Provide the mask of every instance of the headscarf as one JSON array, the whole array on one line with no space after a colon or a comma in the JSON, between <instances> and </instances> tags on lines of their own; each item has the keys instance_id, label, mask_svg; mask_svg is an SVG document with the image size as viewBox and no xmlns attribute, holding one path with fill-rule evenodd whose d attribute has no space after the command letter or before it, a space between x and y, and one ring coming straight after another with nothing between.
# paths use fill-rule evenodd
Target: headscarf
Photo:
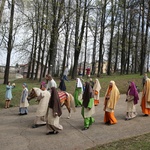
<instances>
[{"instance_id":1,"label":"headscarf","mask_svg":"<svg viewBox=\"0 0 150 150\"><path fill-rule=\"evenodd\" d=\"M134 82L130 82L131 85L129 85L128 91L127 91L129 95L135 96L134 97L134 104L137 104L139 99L138 92Z\"/></svg>"},{"instance_id":2,"label":"headscarf","mask_svg":"<svg viewBox=\"0 0 150 150\"><path fill-rule=\"evenodd\" d=\"M83 86L81 81L80 78L77 78L77 88L81 88L83 92Z\"/></svg>"},{"instance_id":3,"label":"headscarf","mask_svg":"<svg viewBox=\"0 0 150 150\"><path fill-rule=\"evenodd\" d=\"M150 102L150 79L148 78L145 83L143 91L143 94L145 94L145 98L147 102Z\"/></svg>"},{"instance_id":4,"label":"headscarf","mask_svg":"<svg viewBox=\"0 0 150 150\"><path fill-rule=\"evenodd\" d=\"M85 90L83 96L83 105L86 109L88 106L88 102L89 104L90 99L94 97L93 95L93 91L89 83L87 81L85 84Z\"/></svg>"},{"instance_id":5,"label":"headscarf","mask_svg":"<svg viewBox=\"0 0 150 150\"><path fill-rule=\"evenodd\" d=\"M27 88L27 84L25 83L22 84Z\"/></svg>"},{"instance_id":6,"label":"headscarf","mask_svg":"<svg viewBox=\"0 0 150 150\"><path fill-rule=\"evenodd\" d=\"M97 79L95 79L95 83L93 89L94 90L98 91L98 93L101 89L101 86L99 80Z\"/></svg>"},{"instance_id":7,"label":"headscarf","mask_svg":"<svg viewBox=\"0 0 150 150\"><path fill-rule=\"evenodd\" d=\"M110 97L107 103L107 107L111 109L114 109L117 102L120 96L120 93L114 81L110 81L111 84L112 82L112 89L110 95ZM105 97L106 97L110 87L108 87L106 92Z\"/></svg>"},{"instance_id":8,"label":"headscarf","mask_svg":"<svg viewBox=\"0 0 150 150\"><path fill-rule=\"evenodd\" d=\"M60 99L57 91L55 87L52 87L51 90L51 97L49 102L49 106L53 111L54 114L57 113L59 117L61 116L62 112L61 108Z\"/></svg>"},{"instance_id":9,"label":"headscarf","mask_svg":"<svg viewBox=\"0 0 150 150\"><path fill-rule=\"evenodd\" d=\"M42 86L46 88L47 84L46 86L46 82L42 81L41 83L41 87Z\"/></svg>"},{"instance_id":10,"label":"headscarf","mask_svg":"<svg viewBox=\"0 0 150 150\"><path fill-rule=\"evenodd\" d=\"M66 91L66 86L64 80L65 79L61 79L59 86L59 89L62 91Z\"/></svg>"}]
</instances>

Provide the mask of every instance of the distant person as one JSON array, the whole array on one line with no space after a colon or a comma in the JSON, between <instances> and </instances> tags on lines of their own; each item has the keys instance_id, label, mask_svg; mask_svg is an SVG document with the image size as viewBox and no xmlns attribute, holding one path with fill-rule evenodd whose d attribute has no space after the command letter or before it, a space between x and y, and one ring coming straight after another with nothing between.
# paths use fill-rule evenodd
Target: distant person
<instances>
[{"instance_id":1,"label":"distant person","mask_svg":"<svg viewBox=\"0 0 150 150\"><path fill-rule=\"evenodd\" d=\"M95 79L94 88L93 86L94 96L94 105L97 106L98 106L99 102L100 93L101 87L100 83L98 79Z\"/></svg>"},{"instance_id":2,"label":"distant person","mask_svg":"<svg viewBox=\"0 0 150 150\"><path fill-rule=\"evenodd\" d=\"M11 86L11 82L10 84L9 80L6 86L6 90L5 99L5 109L9 108L10 106L10 102L12 99L12 89L15 88L15 84L14 82Z\"/></svg>"},{"instance_id":3,"label":"distant person","mask_svg":"<svg viewBox=\"0 0 150 150\"><path fill-rule=\"evenodd\" d=\"M118 89L114 81L110 81L110 82L105 95L104 110L105 111L104 120L105 124L110 125L116 124L117 122L117 120L114 115L114 112L116 104L120 96L119 90Z\"/></svg>"},{"instance_id":4,"label":"distant person","mask_svg":"<svg viewBox=\"0 0 150 150\"><path fill-rule=\"evenodd\" d=\"M142 78L142 82L143 88L146 81L148 78L147 74L145 72L143 79Z\"/></svg>"},{"instance_id":5,"label":"distant person","mask_svg":"<svg viewBox=\"0 0 150 150\"><path fill-rule=\"evenodd\" d=\"M93 95L94 97L93 92L93 91L89 83L87 81L85 84L85 90L83 96L82 110L81 113L84 119L84 126L83 130L87 130L92 124L93 123L95 122L94 118L92 116L95 112L94 100Z\"/></svg>"},{"instance_id":6,"label":"distant person","mask_svg":"<svg viewBox=\"0 0 150 150\"><path fill-rule=\"evenodd\" d=\"M78 107L76 106L81 106L82 104L82 99L83 89L83 85L79 77L78 79L77 77L76 81L76 85L74 94L75 106Z\"/></svg>"},{"instance_id":7,"label":"distant person","mask_svg":"<svg viewBox=\"0 0 150 150\"><path fill-rule=\"evenodd\" d=\"M144 116L149 116L150 114L150 80L148 77L144 85L144 87L142 93L141 107L142 111L144 114Z\"/></svg>"},{"instance_id":8,"label":"distant person","mask_svg":"<svg viewBox=\"0 0 150 150\"><path fill-rule=\"evenodd\" d=\"M136 107L135 106L138 102L139 98L137 89L134 82L129 82L129 86L126 94L127 96L126 100L127 104L127 110L125 120L129 120L135 118L137 116Z\"/></svg>"},{"instance_id":9,"label":"distant person","mask_svg":"<svg viewBox=\"0 0 150 150\"><path fill-rule=\"evenodd\" d=\"M90 76L90 68L89 66L86 70L86 73L88 79Z\"/></svg>"},{"instance_id":10,"label":"distant person","mask_svg":"<svg viewBox=\"0 0 150 150\"><path fill-rule=\"evenodd\" d=\"M68 66L65 66L64 72L63 73L63 77L62 78L67 81L69 81L67 77L69 73L69 69Z\"/></svg>"},{"instance_id":11,"label":"distant person","mask_svg":"<svg viewBox=\"0 0 150 150\"><path fill-rule=\"evenodd\" d=\"M59 87L58 88L62 91L66 91L66 86L64 80L65 79L60 79Z\"/></svg>"},{"instance_id":12,"label":"distant person","mask_svg":"<svg viewBox=\"0 0 150 150\"><path fill-rule=\"evenodd\" d=\"M60 99L59 98L58 93L55 87L52 87L51 90L51 96L49 101L47 117L47 128L48 132L46 133L47 135L52 134L57 134L60 132L57 130L63 130L63 126L61 125L60 125L59 121L62 114Z\"/></svg>"},{"instance_id":13,"label":"distant person","mask_svg":"<svg viewBox=\"0 0 150 150\"><path fill-rule=\"evenodd\" d=\"M53 87L57 88L57 84L56 83L50 74L47 74L46 77L47 82L47 86L46 89L49 90Z\"/></svg>"},{"instance_id":14,"label":"distant person","mask_svg":"<svg viewBox=\"0 0 150 150\"><path fill-rule=\"evenodd\" d=\"M27 115L28 113L28 108L29 104L27 99L28 95L28 91L27 84L25 83L23 83L22 88L23 86L23 90L21 95L20 104L19 111L19 115Z\"/></svg>"}]
</instances>

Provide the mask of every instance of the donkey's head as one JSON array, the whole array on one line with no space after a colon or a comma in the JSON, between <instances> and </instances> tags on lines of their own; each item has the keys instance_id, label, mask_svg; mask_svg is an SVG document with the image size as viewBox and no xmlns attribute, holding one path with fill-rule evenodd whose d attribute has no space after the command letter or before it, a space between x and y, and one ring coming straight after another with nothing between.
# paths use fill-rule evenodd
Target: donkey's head
<instances>
[{"instance_id":1,"label":"donkey's head","mask_svg":"<svg viewBox=\"0 0 150 150\"><path fill-rule=\"evenodd\" d=\"M34 98L38 96L37 95L34 88L33 87L30 91L29 96L28 94L27 100L29 101Z\"/></svg>"}]
</instances>

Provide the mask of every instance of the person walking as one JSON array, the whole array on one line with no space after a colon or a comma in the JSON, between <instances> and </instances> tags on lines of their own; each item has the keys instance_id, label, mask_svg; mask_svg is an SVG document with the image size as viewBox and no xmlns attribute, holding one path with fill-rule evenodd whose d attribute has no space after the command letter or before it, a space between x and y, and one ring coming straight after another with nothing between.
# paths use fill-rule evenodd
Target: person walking
<instances>
[{"instance_id":1,"label":"person walking","mask_svg":"<svg viewBox=\"0 0 150 150\"><path fill-rule=\"evenodd\" d=\"M98 106L99 102L99 99L101 87L100 83L98 79L95 79L94 88L93 86L94 96L94 105L97 106Z\"/></svg>"},{"instance_id":2,"label":"person walking","mask_svg":"<svg viewBox=\"0 0 150 150\"><path fill-rule=\"evenodd\" d=\"M23 86L23 90L21 95L20 104L19 111L19 115L27 115L28 113L28 108L29 104L27 99L28 95L28 91L27 84L25 83L23 83L22 88Z\"/></svg>"},{"instance_id":3,"label":"person walking","mask_svg":"<svg viewBox=\"0 0 150 150\"><path fill-rule=\"evenodd\" d=\"M118 89L114 81L110 81L110 82L105 95L104 109L105 113L104 118L104 123L108 125L112 125L117 123L117 120L114 115L114 112L116 104L120 96L119 90Z\"/></svg>"},{"instance_id":4,"label":"person walking","mask_svg":"<svg viewBox=\"0 0 150 150\"><path fill-rule=\"evenodd\" d=\"M150 80L148 77L144 85L144 87L142 93L141 107L142 111L144 114L144 116L149 116L150 114Z\"/></svg>"},{"instance_id":5,"label":"person walking","mask_svg":"<svg viewBox=\"0 0 150 150\"><path fill-rule=\"evenodd\" d=\"M63 130L63 126L61 125L60 125L59 121L62 114L60 99L59 98L58 93L55 87L52 87L51 90L51 96L49 102L47 113L47 124L46 124L48 132L46 133L47 135L52 134L57 134L60 132L57 130Z\"/></svg>"},{"instance_id":6,"label":"person walking","mask_svg":"<svg viewBox=\"0 0 150 150\"><path fill-rule=\"evenodd\" d=\"M76 106L81 106L82 104L82 98L83 90L83 86L81 81L80 78L77 78L76 81L76 85L74 94L75 106L78 107Z\"/></svg>"},{"instance_id":7,"label":"person walking","mask_svg":"<svg viewBox=\"0 0 150 150\"><path fill-rule=\"evenodd\" d=\"M62 79L65 79L63 80L69 81L67 77L69 72L69 70L68 66L65 66L65 67Z\"/></svg>"},{"instance_id":8,"label":"person walking","mask_svg":"<svg viewBox=\"0 0 150 150\"><path fill-rule=\"evenodd\" d=\"M134 82L129 82L129 86L126 94L127 95L126 99L127 105L127 110L125 120L129 120L135 118L137 115L136 109L135 105L137 104L139 99L138 92L136 86Z\"/></svg>"},{"instance_id":9,"label":"person walking","mask_svg":"<svg viewBox=\"0 0 150 150\"><path fill-rule=\"evenodd\" d=\"M15 84L14 82L11 86L11 82L10 84L9 80L6 86L6 90L5 99L5 109L9 108L10 107L10 103L13 97L12 94L12 89L15 88Z\"/></svg>"},{"instance_id":10,"label":"person walking","mask_svg":"<svg viewBox=\"0 0 150 150\"><path fill-rule=\"evenodd\" d=\"M94 118L91 116L95 113L94 98L93 91L90 84L87 82L85 84L85 90L83 96L83 100L81 113L84 119L84 126L83 130L87 130L90 126L91 124L95 122Z\"/></svg>"}]
</instances>

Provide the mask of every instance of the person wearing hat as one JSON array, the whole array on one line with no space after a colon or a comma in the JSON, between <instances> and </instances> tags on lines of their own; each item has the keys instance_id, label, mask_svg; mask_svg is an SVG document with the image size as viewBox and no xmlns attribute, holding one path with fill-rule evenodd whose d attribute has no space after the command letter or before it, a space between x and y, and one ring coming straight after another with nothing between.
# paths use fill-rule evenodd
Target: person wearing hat
<instances>
[{"instance_id":1,"label":"person wearing hat","mask_svg":"<svg viewBox=\"0 0 150 150\"><path fill-rule=\"evenodd\" d=\"M28 113L28 108L29 104L27 99L28 95L28 90L26 82L25 84L24 82L22 86L23 88L20 101L19 114L20 115L27 115Z\"/></svg>"}]
</instances>

